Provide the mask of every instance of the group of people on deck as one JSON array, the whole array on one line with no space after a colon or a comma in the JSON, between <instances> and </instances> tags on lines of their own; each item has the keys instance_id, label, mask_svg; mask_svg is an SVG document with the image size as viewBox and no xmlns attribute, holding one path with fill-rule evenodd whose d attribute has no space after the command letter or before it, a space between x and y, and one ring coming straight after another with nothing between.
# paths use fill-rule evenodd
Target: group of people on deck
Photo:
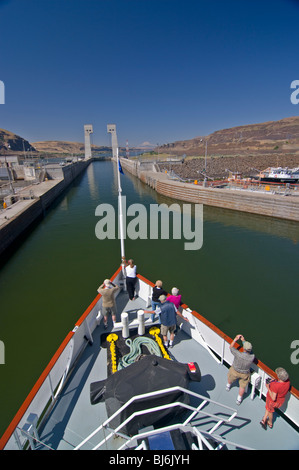
<instances>
[{"instance_id":1,"label":"group of people on deck","mask_svg":"<svg viewBox=\"0 0 299 470\"><path fill-rule=\"evenodd\" d=\"M176 316L178 315L186 321L188 321L188 319L184 317L180 311L181 299L181 295L179 294L179 290L175 287L172 288L171 294L169 297L167 293L163 288L162 280L157 280L153 288L152 297L152 310L144 310L145 313L150 313L153 322L155 314L158 314L161 325L161 333L163 337L164 345L168 347L172 348L176 329L177 321ZM170 336L169 344L168 341L168 332Z\"/></svg>"},{"instance_id":2,"label":"group of people on deck","mask_svg":"<svg viewBox=\"0 0 299 470\"><path fill-rule=\"evenodd\" d=\"M156 313L159 317L164 345L171 348L173 344L177 322L177 315L188 321L182 314L180 310L181 302L181 296L177 288L173 287L170 296L163 288L163 284L161 280L157 280L153 289L151 302L152 306L152 310L143 310L150 315L153 322ZM235 381L239 380L239 393L237 399L238 406L242 403L244 393L250 381L251 375L251 366L255 360L255 356L252 352L252 344L244 339L244 335L238 334L230 344L230 350L234 357L233 363L228 372L226 390L230 391L232 385ZM268 390L266 398L265 413L260 423L263 429L273 428L273 415L275 411L282 406L291 387L290 383L289 376L286 370L280 367L275 370L278 379L266 382L266 386ZM112 315L113 324L116 320L115 292L120 288L113 284L109 279L105 279L103 283L98 289L103 299L102 304L104 320L104 327L107 328L108 314ZM136 297L135 291L137 279L137 268L132 259L130 259L125 267L126 275L126 285L130 300L134 301ZM239 351L235 346L236 342L240 340L242 343L243 351ZM170 337L168 343L168 332Z\"/></svg>"},{"instance_id":3,"label":"group of people on deck","mask_svg":"<svg viewBox=\"0 0 299 470\"><path fill-rule=\"evenodd\" d=\"M151 314L151 318L153 322L156 313L158 315L161 325L161 333L163 337L164 345L172 348L174 339L176 327L176 316L178 315L188 321L180 312L181 296L178 289L174 287L170 296L168 294L163 288L162 280L158 280L153 288L152 297L152 310L146 310L143 312ZM116 314L115 293L119 288L119 286L115 286L109 279L105 279L101 286L98 288L98 292L102 295L102 311L104 318L104 328L107 328L108 324L108 316L110 313L114 324L116 320ZM129 259L125 268L126 280L126 286L130 301L135 301L136 295L135 291L137 279L137 267L132 259ZM170 340L168 343L168 332L170 336Z\"/></svg>"},{"instance_id":4,"label":"group of people on deck","mask_svg":"<svg viewBox=\"0 0 299 470\"><path fill-rule=\"evenodd\" d=\"M181 302L181 296L178 289L174 287L170 296L168 294L163 288L163 284L161 280L157 280L153 288L151 304L152 304L152 310L144 310L145 313L151 314L151 320L154 321L155 314L158 314L161 325L161 333L163 337L164 345L167 347L172 347L176 328L176 314L188 321L181 313L179 309ZM132 259L130 259L125 269L126 273L126 285L130 300L135 300L135 289L137 277L137 268ZM168 343L168 332L170 336L170 340Z\"/></svg>"}]
</instances>

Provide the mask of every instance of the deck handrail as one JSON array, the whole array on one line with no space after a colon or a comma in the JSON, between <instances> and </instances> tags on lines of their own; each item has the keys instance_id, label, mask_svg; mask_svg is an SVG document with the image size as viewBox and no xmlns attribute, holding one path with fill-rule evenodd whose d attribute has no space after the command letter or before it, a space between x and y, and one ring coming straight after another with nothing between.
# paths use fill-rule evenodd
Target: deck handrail
<instances>
[{"instance_id":1,"label":"deck handrail","mask_svg":"<svg viewBox=\"0 0 299 470\"><path fill-rule=\"evenodd\" d=\"M211 446L208 440L209 439L213 438L213 440L224 445L228 445L233 446L239 449L246 450L254 450L253 448L234 442L215 434L211 434L210 431L198 430L197 428L184 423L180 424L176 423L176 424L167 426L160 428L143 432L131 437L129 441L125 442L118 450L120 451L128 449L133 446L134 447L136 440L140 441L145 438L157 434L165 432L170 432L176 430L180 430L184 433L188 432L193 434L199 440L200 450L202 450L202 443L204 443L208 449L213 450L218 450ZM136 446L135 450L139 450ZM192 450L198 450L193 448Z\"/></svg>"},{"instance_id":2,"label":"deck handrail","mask_svg":"<svg viewBox=\"0 0 299 470\"><path fill-rule=\"evenodd\" d=\"M73 450L78 450L103 429L109 427L110 422L123 412L129 406L136 401L155 396L156 397L163 394L175 391L179 391L203 400L197 408L181 402L175 402L138 411L133 413L114 430L97 445L93 450L96 450L104 444L109 439L116 434L120 434L129 440L129 437L120 433L120 429L126 425L137 416L144 414L180 406L193 412L186 421L185 424L191 421L195 415L200 414L216 420L217 423L210 432L212 432L220 426L224 422L229 423L237 414L237 410L210 399L204 396L192 391L179 386L178 386L168 388L131 397L127 402L90 434L79 444ZM202 408L208 403L212 403L227 410L230 410L231 414L229 418L221 418L213 414L202 411Z\"/></svg>"},{"instance_id":3,"label":"deck handrail","mask_svg":"<svg viewBox=\"0 0 299 470\"><path fill-rule=\"evenodd\" d=\"M13 434L26 422L26 415L33 412L44 419L44 410L48 402L54 395L56 388L59 384L63 385L63 377L66 377L66 373L69 369L67 358L69 354L70 342L76 339L76 350L74 355L74 359L79 352L82 345L86 344L84 337L86 328L88 327L87 322L96 317L98 305L101 295L97 296L77 322L74 329L70 331L44 370L8 427L0 439L0 450L16 446ZM232 340L225 334L201 315L195 311L190 309L187 305L183 304L182 307L185 311L187 317L192 317L200 322L200 331L210 350L214 353L219 355L221 362L227 362L226 353ZM299 396L299 391L292 386L290 393L290 399L288 403L286 402L287 409L282 410L282 415L291 420L292 425L299 426L298 414ZM256 366L258 373L262 374L262 379L260 391L260 397L265 394L264 379L268 376L275 378L275 373L259 360ZM145 301L148 301L148 290L155 285L142 276L138 275L139 280L142 286ZM207 336L206 329L210 330L219 341L216 348L209 340ZM122 278L121 266L112 277L111 279ZM53 379L55 375L55 382L51 383Z\"/></svg>"}]
</instances>

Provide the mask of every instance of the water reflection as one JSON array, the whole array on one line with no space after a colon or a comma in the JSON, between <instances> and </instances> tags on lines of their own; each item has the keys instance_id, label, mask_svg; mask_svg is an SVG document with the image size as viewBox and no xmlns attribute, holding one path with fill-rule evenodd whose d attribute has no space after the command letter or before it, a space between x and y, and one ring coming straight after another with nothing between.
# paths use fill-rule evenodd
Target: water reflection
<instances>
[{"instance_id":1,"label":"water reflection","mask_svg":"<svg viewBox=\"0 0 299 470\"><path fill-rule=\"evenodd\" d=\"M295 244L297 244L299 240L299 222L291 221L248 213L208 206L204 206L204 218L206 222L216 222L228 226L240 227L251 231L255 231L279 237L288 238ZM158 194L147 185L138 179L126 172L126 177L131 180L135 190L141 198L145 195L149 195L159 204L165 203L166 204L171 205L174 201L182 206L187 203Z\"/></svg>"},{"instance_id":2,"label":"water reflection","mask_svg":"<svg viewBox=\"0 0 299 470\"><path fill-rule=\"evenodd\" d=\"M93 165L89 165L87 169L88 187L89 185L90 195L91 199L97 201L99 198L98 182L97 181L95 171L95 166Z\"/></svg>"}]
</instances>

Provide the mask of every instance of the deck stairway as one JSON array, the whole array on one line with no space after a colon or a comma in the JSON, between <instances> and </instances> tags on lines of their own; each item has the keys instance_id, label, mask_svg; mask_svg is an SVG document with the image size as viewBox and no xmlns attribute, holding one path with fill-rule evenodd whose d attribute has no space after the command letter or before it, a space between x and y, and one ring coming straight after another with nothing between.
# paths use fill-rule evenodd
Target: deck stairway
<instances>
[{"instance_id":1,"label":"deck stairway","mask_svg":"<svg viewBox=\"0 0 299 470\"><path fill-rule=\"evenodd\" d=\"M78 445L74 450L79 450L89 441L104 430L109 433L92 449L97 450L105 447L109 439L112 439L118 436L122 437L126 442L120 446L118 450L135 449L141 449L154 450L159 448L165 450L201 450L205 448L212 450L217 449L221 449L224 445L228 448L232 447L236 449L252 449L248 447L242 446L227 440L215 434L215 431L224 423L228 424L234 419L237 414L237 410L208 399L203 396L186 389L179 387L174 387L150 393L139 395L130 400ZM132 437L122 433L122 428L139 415L179 407L190 412L187 418L180 423L170 424L161 428L157 429L150 427L150 429L141 429L138 434ZM175 391L179 391L190 396L200 402L197 407L180 402L177 402L150 408L135 412L118 426L116 429L110 429L109 424L129 406L136 401L167 394ZM202 420L216 423L208 430L204 430L204 424L198 425ZM212 404L218 408L217 414L209 413L208 408L209 404ZM179 441L179 448L174 443ZM187 435L189 435L189 439L183 439ZM171 432L176 438L172 437ZM181 439L177 439L179 435Z\"/></svg>"}]
</instances>

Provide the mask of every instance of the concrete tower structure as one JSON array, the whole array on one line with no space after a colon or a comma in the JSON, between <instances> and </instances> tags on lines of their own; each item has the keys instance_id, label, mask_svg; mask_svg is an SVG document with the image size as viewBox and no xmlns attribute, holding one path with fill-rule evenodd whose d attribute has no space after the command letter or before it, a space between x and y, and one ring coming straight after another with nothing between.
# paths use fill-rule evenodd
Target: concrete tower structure
<instances>
[{"instance_id":1,"label":"concrete tower structure","mask_svg":"<svg viewBox=\"0 0 299 470\"><path fill-rule=\"evenodd\" d=\"M107 127L107 132L110 133L111 133L112 143L112 154L113 158L117 159L117 152L118 146L116 130L116 125L114 124L108 124Z\"/></svg>"},{"instance_id":2,"label":"concrete tower structure","mask_svg":"<svg viewBox=\"0 0 299 470\"><path fill-rule=\"evenodd\" d=\"M5 104L5 87L4 82L0 80L0 104Z\"/></svg>"},{"instance_id":3,"label":"concrete tower structure","mask_svg":"<svg viewBox=\"0 0 299 470\"><path fill-rule=\"evenodd\" d=\"M89 124L90 125L84 125L85 144L85 160L92 157L91 148L90 134L94 133L93 132L93 126Z\"/></svg>"}]
</instances>

